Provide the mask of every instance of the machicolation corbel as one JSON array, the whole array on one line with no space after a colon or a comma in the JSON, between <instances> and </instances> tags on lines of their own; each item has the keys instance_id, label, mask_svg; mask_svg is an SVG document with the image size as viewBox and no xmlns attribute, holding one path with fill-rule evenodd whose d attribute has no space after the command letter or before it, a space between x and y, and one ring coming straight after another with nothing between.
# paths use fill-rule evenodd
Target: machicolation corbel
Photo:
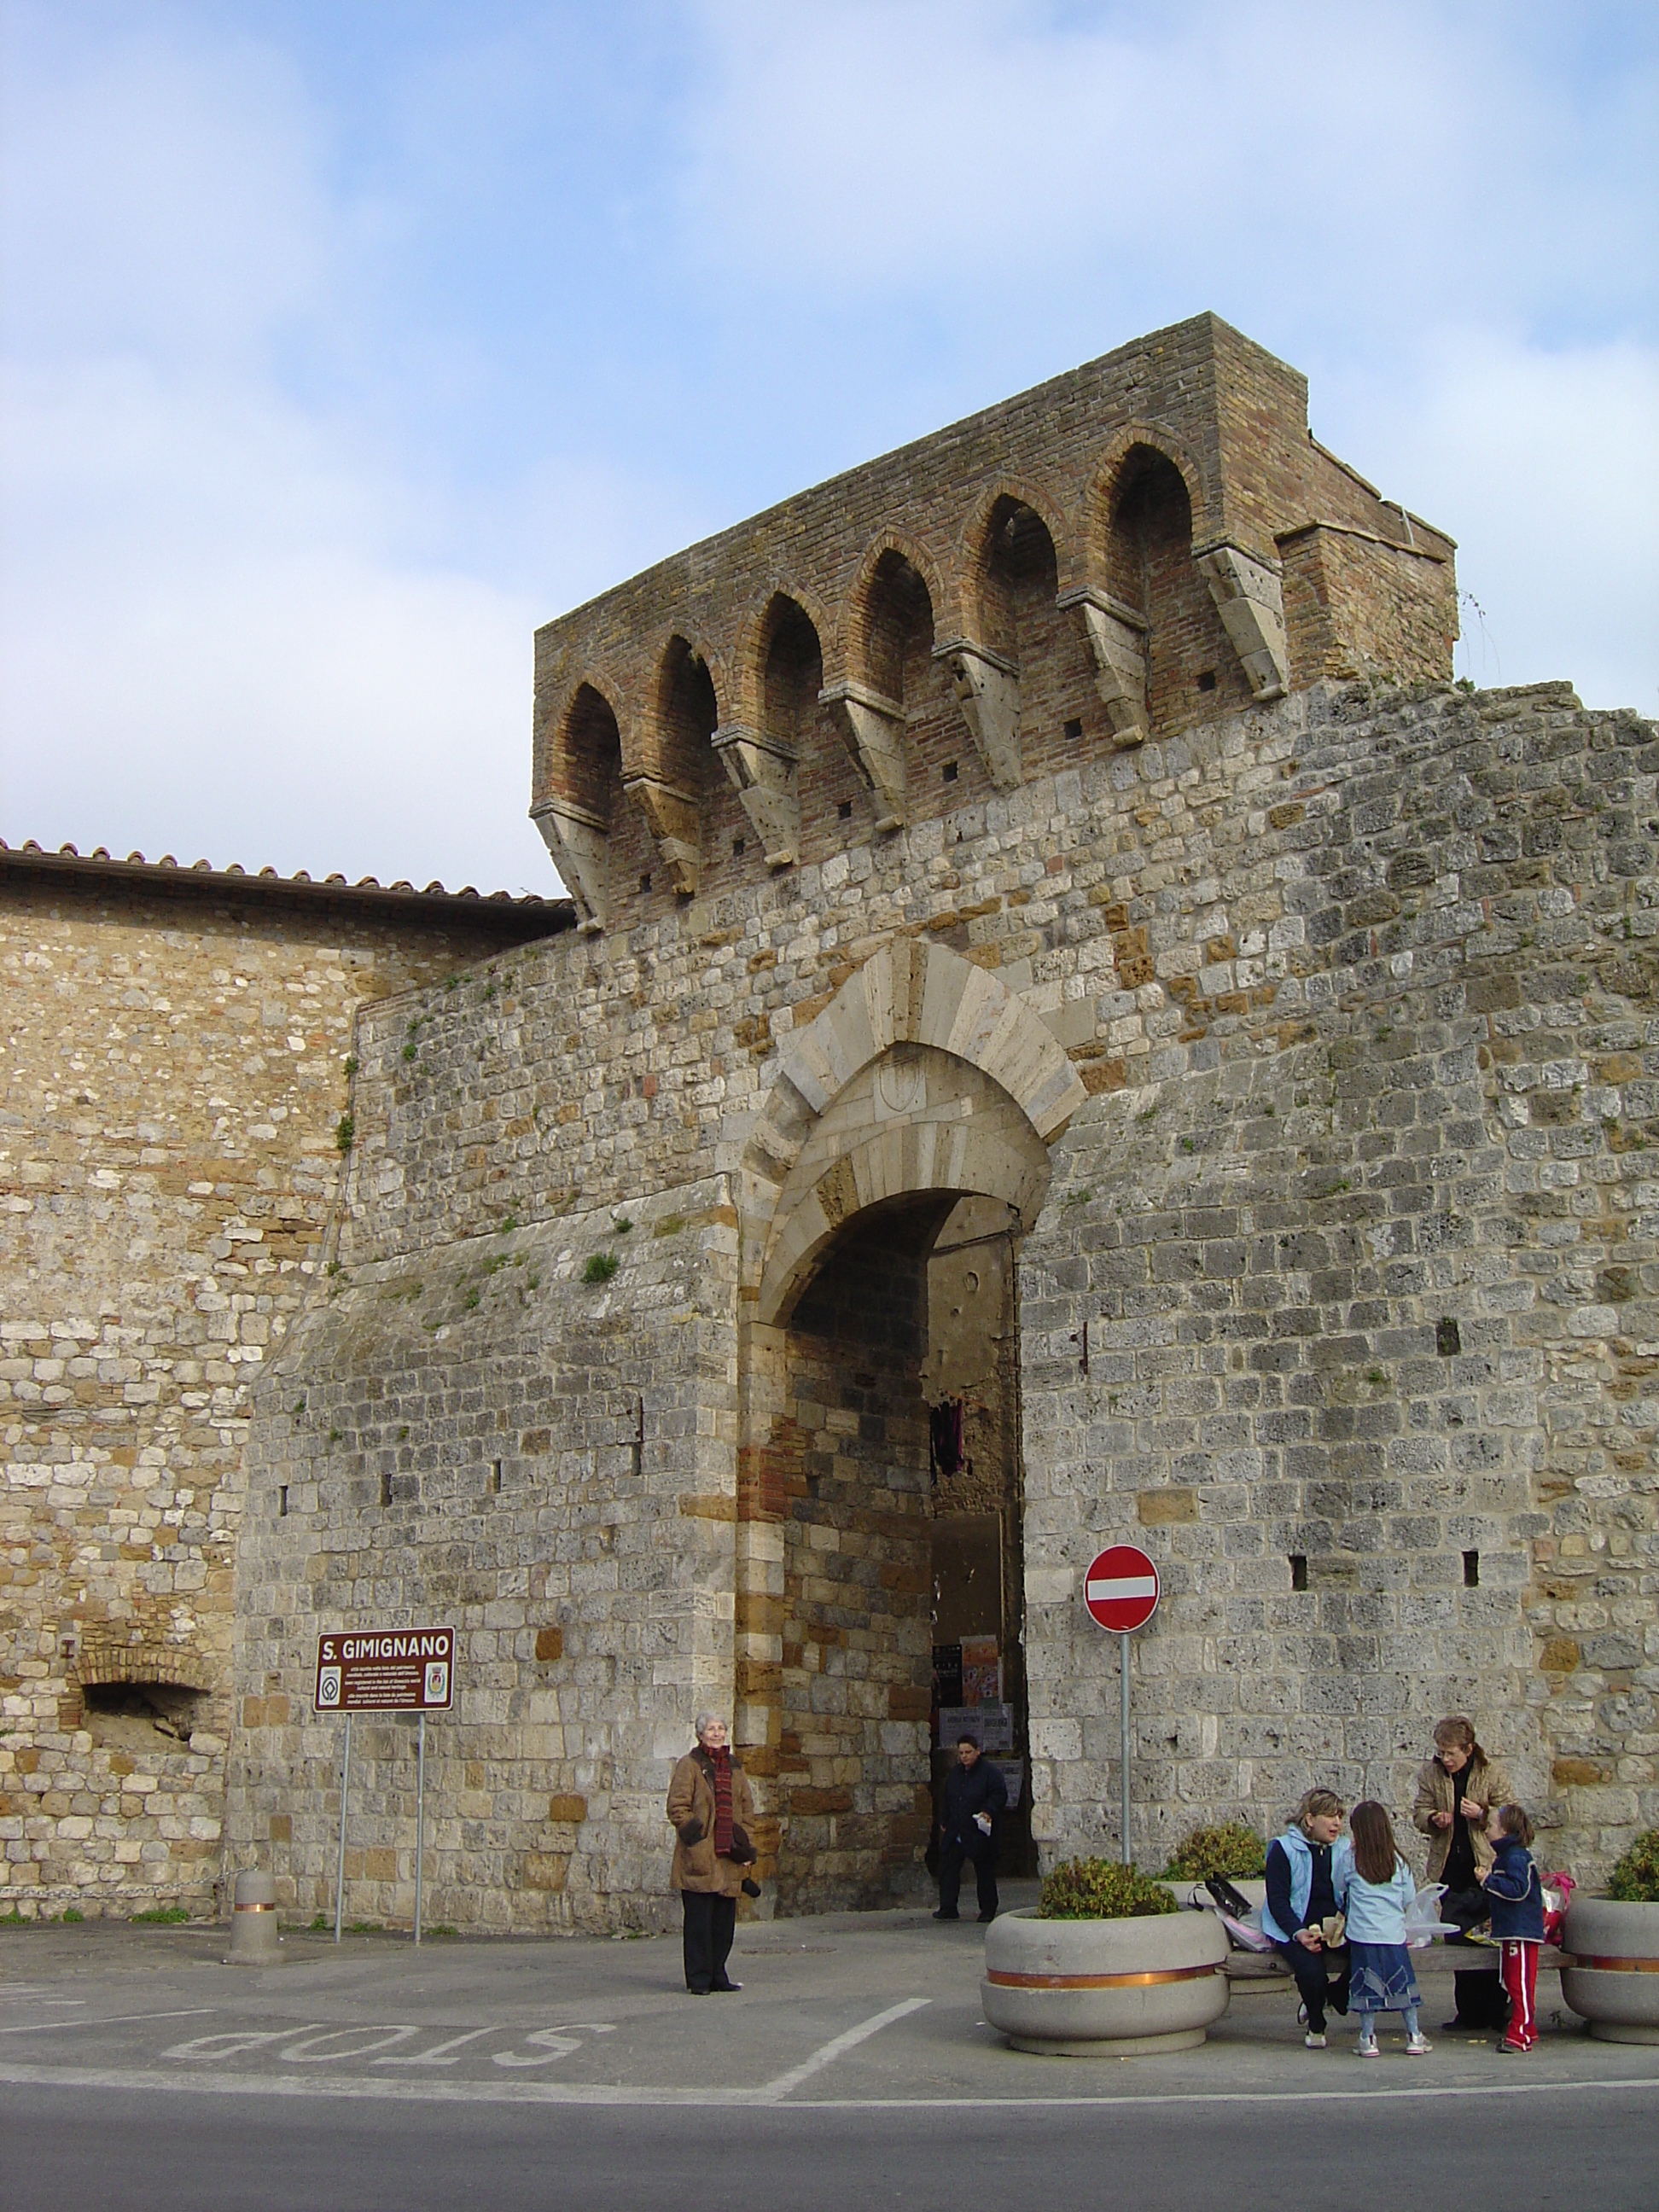
<instances>
[{"instance_id":1,"label":"machicolation corbel","mask_svg":"<svg viewBox=\"0 0 1659 2212\"><path fill-rule=\"evenodd\" d=\"M799 860L800 836L797 752L772 735L730 723L715 729L711 742L763 847L766 865L775 870L796 864Z\"/></svg>"},{"instance_id":2,"label":"machicolation corbel","mask_svg":"<svg viewBox=\"0 0 1659 2212\"><path fill-rule=\"evenodd\" d=\"M1020 678L1017 664L986 647L959 640L934 647L933 657L945 663L967 728L995 787L1002 792L1017 789L1022 780L1019 737Z\"/></svg>"},{"instance_id":3,"label":"machicolation corbel","mask_svg":"<svg viewBox=\"0 0 1659 2212\"><path fill-rule=\"evenodd\" d=\"M904 750L905 716L902 704L850 680L828 688L820 693L820 702L839 708L844 742L861 777L875 800L875 830L884 833L903 827L907 818Z\"/></svg>"},{"instance_id":4,"label":"machicolation corbel","mask_svg":"<svg viewBox=\"0 0 1659 2212\"><path fill-rule=\"evenodd\" d=\"M1106 708L1116 745L1121 750L1144 743L1149 733L1146 690L1146 619L1128 606L1086 586L1062 595L1056 604L1062 609L1076 606L1080 611L1096 674L1096 688Z\"/></svg>"},{"instance_id":5,"label":"machicolation corbel","mask_svg":"<svg viewBox=\"0 0 1659 2212\"><path fill-rule=\"evenodd\" d=\"M1283 697L1289 687L1290 672L1280 573L1231 543L1223 542L1203 550L1194 549L1194 562L1206 579L1215 605L1242 663L1255 699L1264 702Z\"/></svg>"}]
</instances>

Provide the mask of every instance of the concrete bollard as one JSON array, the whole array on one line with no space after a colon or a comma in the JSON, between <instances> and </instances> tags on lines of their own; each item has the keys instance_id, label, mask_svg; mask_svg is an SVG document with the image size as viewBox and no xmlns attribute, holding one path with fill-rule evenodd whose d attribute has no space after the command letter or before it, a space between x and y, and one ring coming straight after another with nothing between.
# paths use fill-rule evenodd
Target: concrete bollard
<instances>
[{"instance_id":1,"label":"concrete bollard","mask_svg":"<svg viewBox=\"0 0 1659 2212\"><path fill-rule=\"evenodd\" d=\"M276 1963L279 1957L275 1878L268 1872L246 1871L237 1875L234 1884L230 1954L227 1963L253 1966Z\"/></svg>"}]
</instances>

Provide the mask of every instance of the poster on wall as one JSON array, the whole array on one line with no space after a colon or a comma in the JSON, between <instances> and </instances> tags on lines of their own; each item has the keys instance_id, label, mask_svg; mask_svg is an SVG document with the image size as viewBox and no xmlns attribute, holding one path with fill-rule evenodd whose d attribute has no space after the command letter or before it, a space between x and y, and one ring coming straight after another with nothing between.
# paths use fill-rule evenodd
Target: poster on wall
<instances>
[{"instance_id":1,"label":"poster on wall","mask_svg":"<svg viewBox=\"0 0 1659 2212\"><path fill-rule=\"evenodd\" d=\"M1013 1708L997 1703L940 1708L939 1721L939 1741L942 1748L953 1751L962 1734L974 1735L984 1753L1009 1753L1013 1750Z\"/></svg>"},{"instance_id":2,"label":"poster on wall","mask_svg":"<svg viewBox=\"0 0 1659 2212\"><path fill-rule=\"evenodd\" d=\"M962 1703L966 1705L1000 1705L1002 1698L1002 1673L997 1638L992 1635L964 1638L961 1643L962 1667Z\"/></svg>"},{"instance_id":3,"label":"poster on wall","mask_svg":"<svg viewBox=\"0 0 1659 2212\"><path fill-rule=\"evenodd\" d=\"M963 1702L962 1646L955 1643L945 1644L936 1644L933 1647L933 1703L938 1708L960 1706Z\"/></svg>"}]
</instances>

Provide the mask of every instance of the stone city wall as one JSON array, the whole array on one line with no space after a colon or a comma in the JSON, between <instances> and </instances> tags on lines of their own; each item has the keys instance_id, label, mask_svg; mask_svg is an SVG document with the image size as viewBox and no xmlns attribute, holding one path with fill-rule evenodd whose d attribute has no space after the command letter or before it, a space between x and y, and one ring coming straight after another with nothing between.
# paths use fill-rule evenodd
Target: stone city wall
<instances>
[{"instance_id":1,"label":"stone city wall","mask_svg":"<svg viewBox=\"0 0 1659 2212\"><path fill-rule=\"evenodd\" d=\"M341 1164L336 1133L348 1101L353 1019L364 1000L443 976L526 926L478 901L443 900L441 918L334 903L325 889L202 881L197 873L12 853L0 877L0 965L6 1000L0 1095L0 1912L210 1905L220 1870L224 1753L231 1727L232 1582L251 1383L301 1306L321 1267Z\"/></svg>"},{"instance_id":2,"label":"stone city wall","mask_svg":"<svg viewBox=\"0 0 1659 2212\"><path fill-rule=\"evenodd\" d=\"M1237 1811L1265 1826L1316 1771L1396 1805L1440 1710L1467 1708L1517 1767L1560 1852L1590 1871L1655 1811L1651 1253L1653 730L1631 717L1586 714L1564 686L1505 695L1325 686L1085 764L627 931L557 939L362 1019L358 1121L336 1295L261 1385L243 1566L247 1780L230 1837L238 1862L267 1849L302 1906L331 1874L335 1736L302 1723L313 1628L460 1606L483 1703L452 1733L458 1794L428 1869L445 1918L532 1925L659 1920L668 1851L659 1798L696 1703L732 1701L785 1886L812 1821L888 1820L887 1839L825 1827L812 1853L897 1848L926 1771L907 1680L803 1771L793 1713L835 1701L806 1678L796 1616L820 1528L900 1589L907 1537L833 1437L858 1390L853 1332L815 1350L787 1313L793 1192L820 1149L844 1215L956 1188L1019 1189L1027 1625L1037 1832L1048 1852L1111 1842L1115 1646L1078 1621L1075 1574L1098 1542L1133 1532L1164 1561L1167 1597L1137 1661L1143 1856L1194 1820ZM1073 1082L1052 1161L981 1054L1035 1027ZM398 1910L411 1878L405 1745L395 1813L364 1811L354 1909ZM535 1653L581 1588L588 1638L641 1656L609 1692ZM878 1375L866 1448L893 1484L917 1450ZM951 1061L965 1150L950 1170L926 1132ZM618 1255L609 1288L580 1281L589 1256ZM839 1365L838 1413L814 1381Z\"/></svg>"}]
</instances>

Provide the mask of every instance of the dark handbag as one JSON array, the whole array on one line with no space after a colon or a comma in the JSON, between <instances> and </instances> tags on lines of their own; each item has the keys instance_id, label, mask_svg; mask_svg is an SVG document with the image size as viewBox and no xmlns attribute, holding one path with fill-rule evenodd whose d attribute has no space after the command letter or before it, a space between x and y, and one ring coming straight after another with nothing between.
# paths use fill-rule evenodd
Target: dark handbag
<instances>
[{"instance_id":1,"label":"dark handbag","mask_svg":"<svg viewBox=\"0 0 1659 2212\"><path fill-rule=\"evenodd\" d=\"M1205 1879L1204 1887L1216 1905L1231 1917L1241 1920L1247 1919L1254 1909L1249 1901L1236 1887L1224 1877L1212 1876Z\"/></svg>"}]
</instances>

